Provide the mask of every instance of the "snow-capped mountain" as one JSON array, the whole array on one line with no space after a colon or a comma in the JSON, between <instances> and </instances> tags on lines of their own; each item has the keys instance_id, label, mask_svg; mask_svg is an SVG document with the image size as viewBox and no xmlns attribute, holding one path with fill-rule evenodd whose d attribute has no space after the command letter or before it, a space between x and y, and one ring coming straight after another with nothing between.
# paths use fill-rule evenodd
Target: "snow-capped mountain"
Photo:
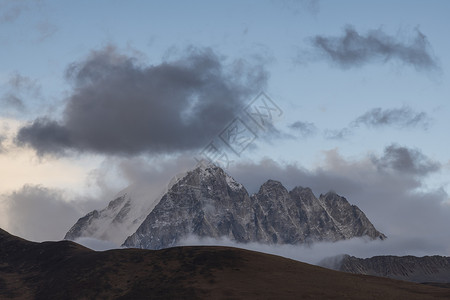
<instances>
[{"instance_id":1,"label":"snow-capped mountain","mask_svg":"<svg viewBox=\"0 0 450 300\"><path fill-rule=\"evenodd\" d=\"M156 205L158 198L154 199L142 199L143 197L136 192L132 185L116 195L115 199L110 202L107 207L99 211L94 210L78 220L65 235L64 239L73 240L83 237L89 237L113 242L118 245L122 244L126 237L134 233L146 217Z\"/></svg>"},{"instance_id":2,"label":"snow-capped mountain","mask_svg":"<svg viewBox=\"0 0 450 300\"><path fill-rule=\"evenodd\" d=\"M309 188L296 187L290 192L279 182L270 180L263 184L258 193L250 196L244 187L218 167L213 165L207 165L198 167L176 182L162 198L133 234L125 240L123 246L152 249L159 249L177 245L181 240L191 235L216 238L224 237L237 242L256 242L274 244L292 244L319 241L335 241L354 237L367 236L372 239L385 239L384 235L377 230L358 207L349 204L347 200L334 193L328 193L316 198Z\"/></svg>"}]
</instances>

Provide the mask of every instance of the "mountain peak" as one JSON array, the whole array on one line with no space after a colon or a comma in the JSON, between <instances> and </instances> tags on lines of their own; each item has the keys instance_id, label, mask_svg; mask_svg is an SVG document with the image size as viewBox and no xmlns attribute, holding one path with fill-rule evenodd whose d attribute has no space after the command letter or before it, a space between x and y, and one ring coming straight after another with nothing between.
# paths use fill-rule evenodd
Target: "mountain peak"
<instances>
[{"instance_id":1,"label":"mountain peak","mask_svg":"<svg viewBox=\"0 0 450 300\"><path fill-rule=\"evenodd\" d=\"M258 193L261 194L261 193L265 193L277 190L282 190L287 192L286 188L285 188L281 182L275 180L269 179L263 184L261 186Z\"/></svg>"},{"instance_id":2,"label":"mountain peak","mask_svg":"<svg viewBox=\"0 0 450 300\"><path fill-rule=\"evenodd\" d=\"M259 192L250 197L245 188L219 167L212 165L203 166L196 168L177 181L146 218L133 235L129 236L123 245L129 247L159 249L178 245L182 240L192 235L200 237L219 238L224 237L236 242L257 242L269 244L294 244L312 241L334 241L366 235L374 239L381 235L363 214L355 213L355 209L343 198L337 201L338 209L324 200L317 199L309 188L297 187L289 193L280 181L268 180L260 187ZM330 198L336 197L329 193Z\"/></svg>"}]
</instances>

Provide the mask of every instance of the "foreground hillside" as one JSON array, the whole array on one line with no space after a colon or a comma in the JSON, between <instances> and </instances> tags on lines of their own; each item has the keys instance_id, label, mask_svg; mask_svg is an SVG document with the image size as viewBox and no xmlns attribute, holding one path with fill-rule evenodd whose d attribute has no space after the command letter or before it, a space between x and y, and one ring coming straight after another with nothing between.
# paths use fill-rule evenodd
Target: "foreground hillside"
<instances>
[{"instance_id":1,"label":"foreground hillside","mask_svg":"<svg viewBox=\"0 0 450 300\"><path fill-rule=\"evenodd\" d=\"M450 299L450 289L428 286L384 278L352 274L335 271L267 254L227 247L179 247L155 251L136 249L126 249L97 252L90 250L70 241L35 243L15 237L0 229L0 299L196 299L374 299Z\"/></svg>"}]
</instances>

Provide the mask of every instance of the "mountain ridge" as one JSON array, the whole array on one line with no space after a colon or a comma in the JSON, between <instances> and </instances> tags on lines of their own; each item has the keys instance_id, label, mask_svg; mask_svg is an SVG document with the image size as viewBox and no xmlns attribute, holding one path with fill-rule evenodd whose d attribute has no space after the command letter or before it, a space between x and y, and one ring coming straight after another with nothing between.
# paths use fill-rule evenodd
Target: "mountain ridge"
<instances>
[{"instance_id":1,"label":"mountain ridge","mask_svg":"<svg viewBox=\"0 0 450 300\"><path fill-rule=\"evenodd\" d=\"M309 188L297 187L289 191L277 180L268 180L262 184L258 192L250 196L245 188L220 168L212 164L196 168L181 179L165 194L139 227L136 232L125 240L123 246L151 249L158 249L175 246L183 236L192 235L216 238L225 237L240 243L255 242L270 244L293 244L320 241L336 241L354 237L367 236L372 239L383 239L387 237L378 231L359 208L348 203L346 199L334 193L328 193L317 198Z\"/></svg>"},{"instance_id":2,"label":"mountain ridge","mask_svg":"<svg viewBox=\"0 0 450 300\"><path fill-rule=\"evenodd\" d=\"M342 255L341 257L328 259L328 262L324 261L320 265L336 270L351 273L377 276L420 283L428 282L443 283L450 283L450 257L440 256L439 255L418 257L409 255L405 256L382 255L369 258L359 258L348 255Z\"/></svg>"}]
</instances>

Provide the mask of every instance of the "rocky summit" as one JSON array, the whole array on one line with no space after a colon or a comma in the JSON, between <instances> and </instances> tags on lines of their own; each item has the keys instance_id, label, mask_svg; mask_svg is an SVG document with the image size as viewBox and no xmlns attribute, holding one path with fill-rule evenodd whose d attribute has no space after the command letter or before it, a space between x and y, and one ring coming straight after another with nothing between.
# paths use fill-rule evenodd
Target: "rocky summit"
<instances>
[{"instance_id":1,"label":"rocky summit","mask_svg":"<svg viewBox=\"0 0 450 300\"><path fill-rule=\"evenodd\" d=\"M256 242L270 244L294 244L321 241L335 241L365 236L371 239L383 239L387 237L378 231L359 208L351 204L343 197L331 192L317 198L309 188L296 187L290 192L279 181L269 180L262 185L256 194L249 195L246 189L220 168L212 164L195 168L172 186L133 234L126 239L123 246L150 249L161 249L177 245L184 239L190 236L213 238L226 238L239 243Z\"/></svg>"}]
</instances>

